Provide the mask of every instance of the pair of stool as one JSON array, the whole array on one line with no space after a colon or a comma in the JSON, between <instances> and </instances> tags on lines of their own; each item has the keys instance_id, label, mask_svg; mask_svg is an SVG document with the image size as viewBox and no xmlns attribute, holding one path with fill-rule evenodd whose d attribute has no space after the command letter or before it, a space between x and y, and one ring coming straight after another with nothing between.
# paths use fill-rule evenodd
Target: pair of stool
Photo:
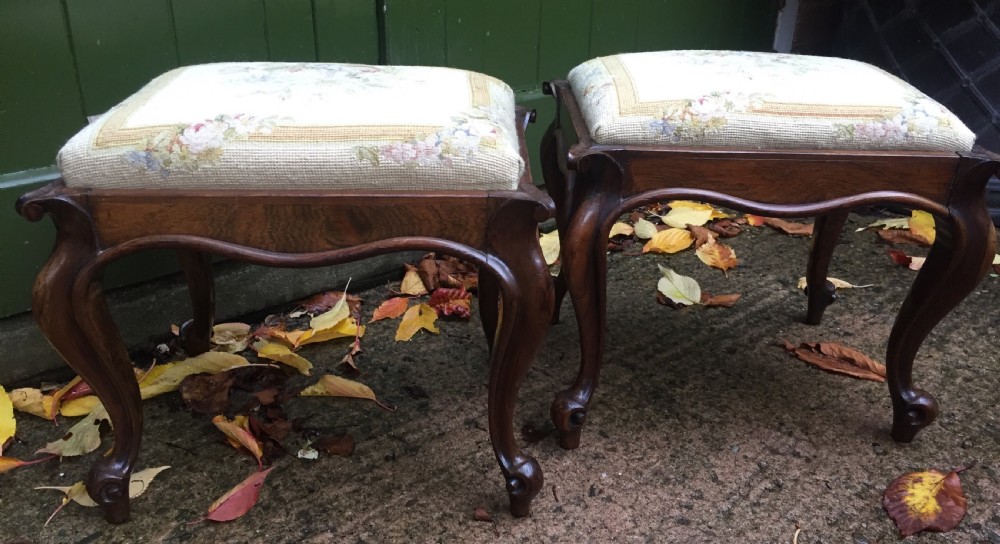
<instances>
[{"instance_id":1,"label":"pair of stool","mask_svg":"<svg viewBox=\"0 0 1000 544\"><path fill-rule=\"evenodd\" d=\"M491 354L488 411L490 437L507 484L513 515L526 515L543 482L539 465L516 444L513 416L517 392L554 315L554 301L569 290L581 333L581 368L575 384L558 396L551 410L565 448L575 448L599 371L605 318L606 238L612 222L623 211L665 198L692 198L777 216L819 215L808 272L810 321L817 321L832 294L825 281L830 256L849 207L890 201L929 211L940 217L938 237L893 330L888 358L896 440L908 440L935 416L933 398L911 386L910 370L915 352L930 329L981 280L992 257L993 232L981 193L997 162L970 152L973 137L956 118L918 91L864 64L832 59L728 52L672 52L613 56L590 61L571 72L569 82L546 84L560 110L543 139L542 167L553 201L533 186L522 132L532 115L515 110L512 89L496 79L466 71L441 68L315 64L239 63L187 67L163 75L73 137L60 153L61 180L21 198L18 210L33 221L49 213L57 227L57 245L34 286L34 312L46 337L103 401L113 423L115 442L112 453L92 466L87 489L113 523L128 518L128 480L138 453L142 419L139 392L125 347L108 313L100 285L101 269L117 258L145 248L175 248L189 285L195 318L183 327L184 346L191 355L207 350L214 309L210 253L271 266L321 266L388 252L421 248L457 256L480 265L480 311ZM537 242L537 223L554 215L561 231L564 268L554 288Z\"/></svg>"}]
</instances>

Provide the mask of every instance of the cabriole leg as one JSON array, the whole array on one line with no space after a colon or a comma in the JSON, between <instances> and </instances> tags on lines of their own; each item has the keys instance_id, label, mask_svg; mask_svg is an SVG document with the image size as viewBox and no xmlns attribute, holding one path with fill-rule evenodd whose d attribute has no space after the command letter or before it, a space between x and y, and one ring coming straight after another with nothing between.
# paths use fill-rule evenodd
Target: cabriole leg
<instances>
[{"instance_id":1,"label":"cabriole leg","mask_svg":"<svg viewBox=\"0 0 1000 544\"><path fill-rule=\"evenodd\" d=\"M818 325L827 306L836 300L835 286L827 280L829 265L839 237L848 217L849 210L838 210L816 218L815 223L806 276L807 282L806 293L808 297L808 308L805 323L812 325Z\"/></svg>"},{"instance_id":2,"label":"cabriole leg","mask_svg":"<svg viewBox=\"0 0 1000 544\"><path fill-rule=\"evenodd\" d=\"M187 283L193 314L193 318L183 323L180 329L181 344L186 353L191 357L209 351L213 325L215 304L214 293L214 279L210 256L202 252L191 250L181 249L176 252Z\"/></svg>"}]
</instances>

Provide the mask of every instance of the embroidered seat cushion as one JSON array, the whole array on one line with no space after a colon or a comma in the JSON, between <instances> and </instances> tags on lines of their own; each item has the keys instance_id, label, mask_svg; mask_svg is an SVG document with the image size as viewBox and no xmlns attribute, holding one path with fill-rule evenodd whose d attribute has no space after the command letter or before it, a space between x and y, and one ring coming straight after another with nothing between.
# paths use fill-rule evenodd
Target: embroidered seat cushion
<instances>
[{"instance_id":1,"label":"embroidered seat cushion","mask_svg":"<svg viewBox=\"0 0 1000 544\"><path fill-rule=\"evenodd\" d=\"M975 135L950 111L911 85L871 65L846 59L783 54L723 51L672 51L623 54L593 59L573 68L568 78L594 143L766 149L912 150L959 152L970 151Z\"/></svg>"},{"instance_id":2,"label":"embroidered seat cushion","mask_svg":"<svg viewBox=\"0 0 1000 544\"><path fill-rule=\"evenodd\" d=\"M376 191L425 190L509 190L515 188L524 168L514 123L514 92L501 81L483 74L447 68L361 65L326 63L211 63L209 64L178 68L159 77L75 135L61 150L57 160L67 186L102 188L313 188Z\"/></svg>"}]
</instances>

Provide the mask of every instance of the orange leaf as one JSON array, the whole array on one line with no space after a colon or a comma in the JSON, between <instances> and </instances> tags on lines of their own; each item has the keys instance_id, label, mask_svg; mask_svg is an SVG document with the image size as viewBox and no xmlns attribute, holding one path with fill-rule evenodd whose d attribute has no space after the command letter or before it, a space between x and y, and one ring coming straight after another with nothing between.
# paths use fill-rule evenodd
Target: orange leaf
<instances>
[{"instance_id":1,"label":"orange leaf","mask_svg":"<svg viewBox=\"0 0 1000 544\"><path fill-rule=\"evenodd\" d=\"M9 457L4 457L0 456L0 474L25 466L41 463L58 457L58 455L51 455L30 461L24 461Z\"/></svg>"},{"instance_id":2,"label":"orange leaf","mask_svg":"<svg viewBox=\"0 0 1000 544\"><path fill-rule=\"evenodd\" d=\"M409 341L420 329L424 329L431 333L438 334L439 330L434 324L437 318L437 314L435 310L426 304L420 304L411 307L406 311L398 328L395 337L395 341Z\"/></svg>"},{"instance_id":3,"label":"orange leaf","mask_svg":"<svg viewBox=\"0 0 1000 544\"><path fill-rule=\"evenodd\" d=\"M784 345L785 349L801 360L828 372L843 374L857 378L880 382L884 382L886 373L885 366L854 349L834 342L820 343L802 343L797 347L786 341Z\"/></svg>"},{"instance_id":4,"label":"orange leaf","mask_svg":"<svg viewBox=\"0 0 1000 544\"><path fill-rule=\"evenodd\" d=\"M374 312L370 322L386 319L393 319L398 317L404 313L408 306L409 299L406 297L395 297L382 302Z\"/></svg>"},{"instance_id":5,"label":"orange leaf","mask_svg":"<svg viewBox=\"0 0 1000 544\"><path fill-rule=\"evenodd\" d=\"M212 420L213 424L221 431L225 434L231 445L239 450L240 446L246 449L257 459L259 466L262 466L262 461L263 453L261 445L247 428L248 424L246 416L236 416L233 421L230 421L222 415L217 415Z\"/></svg>"},{"instance_id":6,"label":"orange leaf","mask_svg":"<svg viewBox=\"0 0 1000 544\"><path fill-rule=\"evenodd\" d=\"M716 295L711 295L705 292L702 292L701 297L701 304L710 307L724 307L728 308L733 306L742 295L738 293L734 294Z\"/></svg>"},{"instance_id":7,"label":"orange leaf","mask_svg":"<svg viewBox=\"0 0 1000 544\"><path fill-rule=\"evenodd\" d=\"M692 234L687 230L679 228L669 228L664 230L656 232L644 246L642 250L643 253L664 253L669 254L678 252L691 246L694 241Z\"/></svg>"},{"instance_id":8,"label":"orange leaf","mask_svg":"<svg viewBox=\"0 0 1000 544\"><path fill-rule=\"evenodd\" d=\"M217 500L208 508L208 513L204 519L220 522L230 521L239 518L248 512L258 502L262 486L267 476L274 467L272 467L253 474L240 483Z\"/></svg>"},{"instance_id":9,"label":"orange leaf","mask_svg":"<svg viewBox=\"0 0 1000 544\"><path fill-rule=\"evenodd\" d=\"M902 536L907 537L922 531L946 532L956 528L966 514L967 502L962 490L957 470L944 474L935 470L911 473L898 478L889 484L883 495L883 507L899 529Z\"/></svg>"},{"instance_id":10,"label":"orange leaf","mask_svg":"<svg viewBox=\"0 0 1000 544\"><path fill-rule=\"evenodd\" d=\"M427 303L427 305L433 308L439 315L448 316L454 315L461 318L469 318L471 315L470 309L471 299L471 294L467 293L464 288L439 288L434 291Z\"/></svg>"},{"instance_id":11,"label":"orange leaf","mask_svg":"<svg viewBox=\"0 0 1000 544\"><path fill-rule=\"evenodd\" d=\"M813 225L786 221L781 219L766 217L763 218L764 224L775 229L790 235L794 235L811 236L813 232Z\"/></svg>"},{"instance_id":12,"label":"orange leaf","mask_svg":"<svg viewBox=\"0 0 1000 544\"><path fill-rule=\"evenodd\" d=\"M732 248L727 245L712 240L706 243L697 249L696 253L700 260L709 266L717 268L725 272L729 269L735 267L738 263L735 253Z\"/></svg>"},{"instance_id":13,"label":"orange leaf","mask_svg":"<svg viewBox=\"0 0 1000 544\"><path fill-rule=\"evenodd\" d=\"M922 246L926 247L932 245L927 239L908 230L898 229L893 229L889 230L880 230L875 232L882 240L891 244L908 244Z\"/></svg>"},{"instance_id":14,"label":"orange leaf","mask_svg":"<svg viewBox=\"0 0 1000 544\"><path fill-rule=\"evenodd\" d=\"M764 225L764 217L757 215L750 214L746 214L745 217L748 224L755 227Z\"/></svg>"}]
</instances>

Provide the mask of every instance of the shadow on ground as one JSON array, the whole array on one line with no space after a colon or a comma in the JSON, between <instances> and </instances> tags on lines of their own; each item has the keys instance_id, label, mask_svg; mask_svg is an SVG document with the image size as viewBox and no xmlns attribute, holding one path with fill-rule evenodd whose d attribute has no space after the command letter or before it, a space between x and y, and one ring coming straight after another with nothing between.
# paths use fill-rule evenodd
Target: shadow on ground
<instances>
[{"instance_id":1,"label":"shadow on ground","mask_svg":"<svg viewBox=\"0 0 1000 544\"><path fill-rule=\"evenodd\" d=\"M506 510L506 493L486 434L487 351L478 320L442 323L440 337L421 333L410 343L393 342L394 322L373 323L364 339L360 379L399 409L389 414L369 403L300 398L285 405L290 417L307 417L311 428L352 434L358 443L353 457L309 460L279 457L258 505L243 518L226 524L194 523L214 500L252 471L254 462L226 445L207 417L188 414L175 394L148 401L141 467L172 465L133 506L132 521L122 526L105 525L97 510L70 504L44 528L60 494L31 489L38 485L68 485L82 479L94 456L27 468L0 476L0 542L66 543L83 542L601 542L764 543L791 542L798 527L798 544L896 542L899 536L881 508L881 492L891 480L909 471L978 464L962 475L970 513L954 533L916 537L919 542L1000 542L1000 376L993 311L1000 301L997 278L988 278L931 336L918 355L915 382L937 396L943 414L910 445L895 444L888 436L890 407L885 385L821 373L787 356L776 341L840 341L881 359L893 318L915 273L893 265L873 233L845 230L830 275L875 288L844 291L818 328L801 324L806 299L794 286L804 270L809 241L755 228L730 241L743 263L727 276L700 263L691 251L669 257L613 254L610 261L608 350L602 380L578 451L562 451L551 435L525 448L540 461L547 481L530 518L513 520ZM519 423L551 430L546 414L553 394L572 379L576 357L576 326L568 300L520 394ZM696 278L711 293L742 292L743 298L732 309L671 309L654 302L658 262ZM7 454L22 458L61 433L46 422L19 416L20 440ZM347 348L343 343L303 348L320 372L333 370ZM367 315L387 296L386 288L361 293ZM496 525L472 520L477 505L494 513ZM403 387L422 386L430 398L412 398ZM293 435L285 445L294 452L300 444ZM852 216L852 228L873 218Z\"/></svg>"}]
</instances>

